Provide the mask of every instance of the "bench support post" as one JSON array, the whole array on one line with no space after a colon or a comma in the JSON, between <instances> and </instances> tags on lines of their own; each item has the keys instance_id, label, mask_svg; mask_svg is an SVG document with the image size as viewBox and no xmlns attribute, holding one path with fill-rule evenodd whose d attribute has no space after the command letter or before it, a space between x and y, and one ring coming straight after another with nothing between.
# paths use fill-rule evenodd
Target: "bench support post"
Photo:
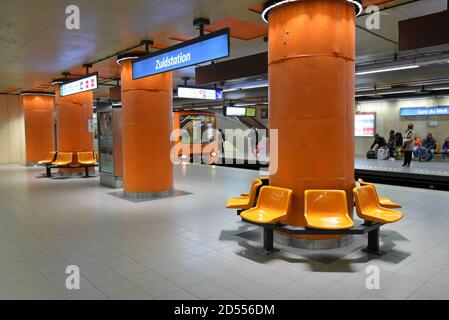
<instances>
[{"instance_id":1,"label":"bench support post","mask_svg":"<svg viewBox=\"0 0 449 320\"><path fill-rule=\"evenodd\" d=\"M89 167L87 166L85 166L85 176L86 178L89 177Z\"/></svg>"},{"instance_id":2,"label":"bench support post","mask_svg":"<svg viewBox=\"0 0 449 320\"><path fill-rule=\"evenodd\" d=\"M46 165L46 175L47 177L51 177L51 167L48 165Z\"/></svg>"},{"instance_id":3,"label":"bench support post","mask_svg":"<svg viewBox=\"0 0 449 320\"><path fill-rule=\"evenodd\" d=\"M262 253L265 255L270 255L274 250L274 230L271 228L263 228L263 248Z\"/></svg>"},{"instance_id":4,"label":"bench support post","mask_svg":"<svg viewBox=\"0 0 449 320\"><path fill-rule=\"evenodd\" d=\"M378 255L382 255L383 253L380 249L380 227L368 232L368 244L367 248L362 251L364 251L368 253L370 253Z\"/></svg>"}]
</instances>

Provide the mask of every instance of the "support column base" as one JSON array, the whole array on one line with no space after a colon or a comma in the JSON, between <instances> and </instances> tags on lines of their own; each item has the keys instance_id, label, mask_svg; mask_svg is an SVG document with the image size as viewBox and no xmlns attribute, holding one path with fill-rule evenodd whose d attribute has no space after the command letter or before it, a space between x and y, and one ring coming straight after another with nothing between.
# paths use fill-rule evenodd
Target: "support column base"
<instances>
[{"instance_id":1,"label":"support column base","mask_svg":"<svg viewBox=\"0 0 449 320\"><path fill-rule=\"evenodd\" d=\"M168 190L170 191L158 192L139 193L131 192L127 192L125 190L123 194L125 198L134 199L159 199L164 198L171 197L175 194L175 190Z\"/></svg>"},{"instance_id":2,"label":"support column base","mask_svg":"<svg viewBox=\"0 0 449 320\"><path fill-rule=\"evenodd\" d=\"M350 245L354 240L352 235L336 238L320 240L314 240L295 238L291 238L275 233L274 236L274 242L279 244L296 248L313 250L317 250L332 249L344 247Z\"/></svg>"}]
</instances>

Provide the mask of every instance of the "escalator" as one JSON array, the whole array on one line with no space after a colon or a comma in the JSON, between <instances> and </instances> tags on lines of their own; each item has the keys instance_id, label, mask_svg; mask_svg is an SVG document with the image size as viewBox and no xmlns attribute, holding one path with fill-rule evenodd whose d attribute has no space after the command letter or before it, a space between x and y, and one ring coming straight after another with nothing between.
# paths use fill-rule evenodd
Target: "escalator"
<instances>
[{"instance_id":1,"label":"escalator","mask_svg":"<svg viewBox=\"0 0 449 320\"><path fill-rule=\"evenodd\" d=\"M266 130L268 128L254 117L236 117L239 121L243 123L246 127L251 128Z\"/></svg>"}]
</instances>

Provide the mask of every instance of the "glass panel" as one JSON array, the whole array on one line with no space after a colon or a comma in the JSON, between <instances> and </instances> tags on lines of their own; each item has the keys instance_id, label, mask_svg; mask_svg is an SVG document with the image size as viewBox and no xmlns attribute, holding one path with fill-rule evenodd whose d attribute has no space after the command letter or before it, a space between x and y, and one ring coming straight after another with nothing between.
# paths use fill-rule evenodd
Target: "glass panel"
<instances>
[{"instance_id":1,"label":"glass panel","mask_svg":"<svg viewBox=\"0 0 449 320\"><path fill-rule=\"evenodd\" d=\"M112 112L103 112L98 114L99 142L100 164L100 172L114 174L113 155L113 140L112 117Z\"/></svg>"}]
</instances>

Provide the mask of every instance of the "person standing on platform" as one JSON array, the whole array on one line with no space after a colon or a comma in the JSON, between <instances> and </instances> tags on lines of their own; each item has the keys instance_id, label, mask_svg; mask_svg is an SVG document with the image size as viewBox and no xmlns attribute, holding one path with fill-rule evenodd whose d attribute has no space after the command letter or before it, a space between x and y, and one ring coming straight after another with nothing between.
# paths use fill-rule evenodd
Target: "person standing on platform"
<instances>
[{"instance_id":1,"label":"person standing on platform","mask_svg":"<svg viewBox=\"0 0 449 320\"><path fill-rule=\"evenodd\" d=\"M414 126L411 122L408 126L403 142L404 154L404 162L403 167L410 167L412 159L412 156L414 144L414 137L415 135L413 130Z\"/></svg>"}]
</instances>

